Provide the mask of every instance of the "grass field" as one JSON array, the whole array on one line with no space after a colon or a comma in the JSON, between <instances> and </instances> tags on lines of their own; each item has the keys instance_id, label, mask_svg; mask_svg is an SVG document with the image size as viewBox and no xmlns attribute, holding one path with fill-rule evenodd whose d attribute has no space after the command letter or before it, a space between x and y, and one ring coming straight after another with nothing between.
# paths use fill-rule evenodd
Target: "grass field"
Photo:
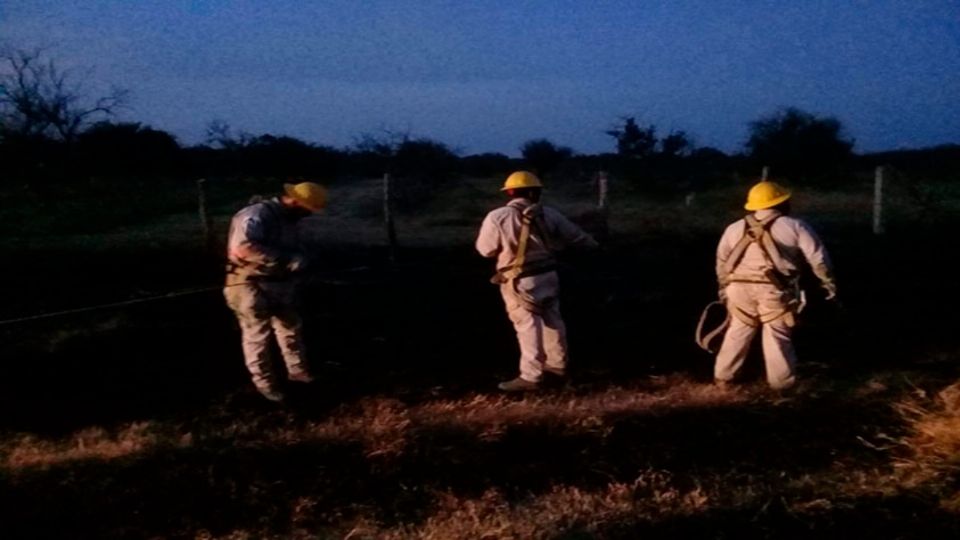
<instances>
[{"instance_id":1,"label":"grass field","mask_svg":"<svg viewBox=\"0 0 960 540\"><path fill-rule=\"evenodd\" d=\"M755 357L743 386L726 392L709 385L712 360L691 343L698 310L713 297L712 252L724 224L737 216L743 185L697 194L688 207L683 195L654 197L614 188L610 238L600 253L565 256L562 269L564 314L569 326L574 374L573 384L520 398L498 395L494 384L516 371L516 345L495 289L487 283L490 266L470 251L479 218L500 201L488 181L467 181L398 218L402 251L396 264L387 265L376 181L334 184L330 213L312 220L308 236L321 252L324 271L306 292L309 355L321 377L314 386L297 391L289 408L269 407L253 392L244 373L235 324L217 292L133 307L1 328L4 369L0 392L0 522L4 538L758 538L845 537L954 538L960 533L960 392L941 391L960 378L956 342L959 256L944 237L957 227L955 183L926 186L936 197L924 200L892 186L887 235L871 236L869 186L832 192L798 192L796 209L820 230L837 263L844 311L835 311L815 298L797 334L802 384L792 394L774 394L759 383L761 366ZM68 212L3 240L11 262L2 271L11 289L0 311L9 317L219 283L219 255L203 252L189 184L175 210L109 227L71 226ZM588 222L591 187L570 184L552 194L554 205ZM233 189L214 193L218 232L247 193Z\"/></svg>"}]
</instances>

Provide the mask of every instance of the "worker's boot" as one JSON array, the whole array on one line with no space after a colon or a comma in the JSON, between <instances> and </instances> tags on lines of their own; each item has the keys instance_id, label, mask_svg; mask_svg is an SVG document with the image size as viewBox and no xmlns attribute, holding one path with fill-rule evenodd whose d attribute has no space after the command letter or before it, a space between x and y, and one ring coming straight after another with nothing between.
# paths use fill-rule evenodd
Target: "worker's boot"
<instances>
[{"instance_id":1,"label":"worker's boot","mask_svg":"<svg viewBox=\"0 0 960 540\"><path fill-rule=\"evenodd\" d=\"M563 381L567 380L567 368L563 367L556 367L544 365L543 368L543 374L549 377L559 380Z\"/></svg>"},{"instance_id":2,"label":"worker's boot","mask_svg":"<svg viewBox=\"0 0 960 540\"><path fill-rule=\"evenodd\" d=\"M569 384L569 379L567 370L564 368L560 368L544 365L543 368L544 385L546 386L558 388Z\"/></svg>"},{"instance_id":3,"label":"worker's boot","mask_svg":"<svg viewBox=\"0 0 960 540\"><path fill-rule=\"evenodd\" d=\"M548 365L544 365L542 369L544 374L558 379L567 379L567 372L566 368L562 367L553 367Z\"/></svg>"},{"instance_id":4,"label":"worker's boot","mask_svg":"<svg viewBox=\"0 0 960 540\"><path fill-rule=\"evenodd\" d=\"M713 383L714 387L720 390L725 391L733 391L735 387L734 383L731 381L715 379Z\"/></svg>"},{"instance_id":5,"label":"worker's boot","mask_svg":"<svg viewBox=\"0 0 960 540\"><path fill-rule=\"evenodd\" d=\"M280 403L284 402L286 399L286 395L282 392L278 390L265 388L258 388L259 393L265 398L271 402Z\"/></svg>"},{"instance_id":6,"label":"worker's boot","mask_svg":"<svg viewBox=\"0 0 960 540\"><path fill-rule=\"evenodd\" d=\"M506 392L520 392L531 391L539 389L539 383L528 381L520 377L515 378L515 379L498 384L499 389Z\"/></svg>"}]
</instances>

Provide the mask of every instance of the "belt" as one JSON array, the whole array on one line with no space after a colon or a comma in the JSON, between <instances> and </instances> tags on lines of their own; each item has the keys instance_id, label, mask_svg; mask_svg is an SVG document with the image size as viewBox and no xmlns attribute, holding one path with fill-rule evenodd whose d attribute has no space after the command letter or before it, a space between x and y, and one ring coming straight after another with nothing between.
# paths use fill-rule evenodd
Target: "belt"
<instances>
[{"instance_id":1,"label":"belt","mask_svg":"<svg viewBox=\"0 0 960 540\"><path fill-rule=\"evenodd\" d=\"M513 270L512 268L499 269L491 280L492 283L497 284L501 284L513 280L540 275L556 271L557 267L556 263L550 262L552 263L537 266L533 266L523 269L515 276L511 278L507 277L507 274Z\"/></svg>"}]
</instances>

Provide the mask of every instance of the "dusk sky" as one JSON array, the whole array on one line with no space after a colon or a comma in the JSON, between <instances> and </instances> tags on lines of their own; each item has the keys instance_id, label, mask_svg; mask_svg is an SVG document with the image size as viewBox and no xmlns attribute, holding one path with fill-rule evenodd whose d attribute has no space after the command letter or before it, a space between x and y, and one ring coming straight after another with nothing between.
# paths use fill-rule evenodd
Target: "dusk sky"
<instances>
[{"instance_id":1,"label":"dusk sky","mask_svg":"<svg viewBox=\"0 0 960 540\"><path fill-rule=\"evenodd\" d=\"M660 133L684 129L697 144L736 152L745 140L748 122L788 105L842 120L859 152L960 142L960 2L947 0L834 1L471 1L91 1L0 0L0 43L23 50L42 46L63 65L77 68L91 90L112 84L129 89L133 98L121 117L172 132L186 145L202 141L206 124L220 118L238 131L292 135L319 144L347 146L363 133L376 135L388 130L437 139L467 154L494 151L516 155L522 142L542 136L581 152L613 151L613 140L603 133L625 115L657 126Z\"/></svg>"}]
</instances>

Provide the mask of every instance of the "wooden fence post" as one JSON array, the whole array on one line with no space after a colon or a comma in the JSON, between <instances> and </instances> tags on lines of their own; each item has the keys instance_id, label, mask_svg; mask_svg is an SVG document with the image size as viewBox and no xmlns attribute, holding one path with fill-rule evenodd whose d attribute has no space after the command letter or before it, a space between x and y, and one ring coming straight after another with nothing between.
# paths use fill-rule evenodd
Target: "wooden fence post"
<instances>
[{"instance_id":1,"label":"wooden fence post","mask_svg":"<svg viewBox=\"0 0 960 540\"><path fill-rule=\"evenodd\" d=\"M388 254L390 262L395 262L396 258L397 244L396 230L392 213L391 194L391 177L389 173L383 175L383 203L384 219L389 249Z\"/></svg>"},{"instance_id":2,"label":"wooden fence post","mask_svg":"<svg viewBox=\"0 0 960 540\"><path fill-rule=\"evenodd\" d=\"M608 182L608 177L606 171L600 171L597 175L598 201L598 210L604 213L607 211L608 189L609 189Z\"/></svg>"},{"instance_id":3,"label":"wooden fence post","mask_svg":"<svg viewBox=\"0 0 960 540\"><path fill-rule=\"evenodd\" d=\"M875 170L874 197L873 210L873 234L880 235L884 233L882 217L883 203L883 192L884 170L884 166L878 166Z\"/></svg>"},{"instance_id":4,"label":"wooden fence post","mask_svg":"<svg viewBox=\"0 0 960 540\"><path fill-rule=\"evenodd\" d=\"M605 241L609 236L609 206L608 202L609 190L609 177L606 171L599 171L596 176L596 181L598 193L597 208L597 224L596 222L598 240Z\"/></svg>"},{"instance_id":5,"label":"wooden fence post","mask_svg":"<svg viewBox=\"0 0 960 540\"><path fill-rule=\"evenodd\" d=\"M201 178L197 180L198 200L198 208L204 245L208 250L212 251L214 246L213 230L212 223L208 208L208 202L206 188L206 179Z\"/></svg>"}]
</instances>

